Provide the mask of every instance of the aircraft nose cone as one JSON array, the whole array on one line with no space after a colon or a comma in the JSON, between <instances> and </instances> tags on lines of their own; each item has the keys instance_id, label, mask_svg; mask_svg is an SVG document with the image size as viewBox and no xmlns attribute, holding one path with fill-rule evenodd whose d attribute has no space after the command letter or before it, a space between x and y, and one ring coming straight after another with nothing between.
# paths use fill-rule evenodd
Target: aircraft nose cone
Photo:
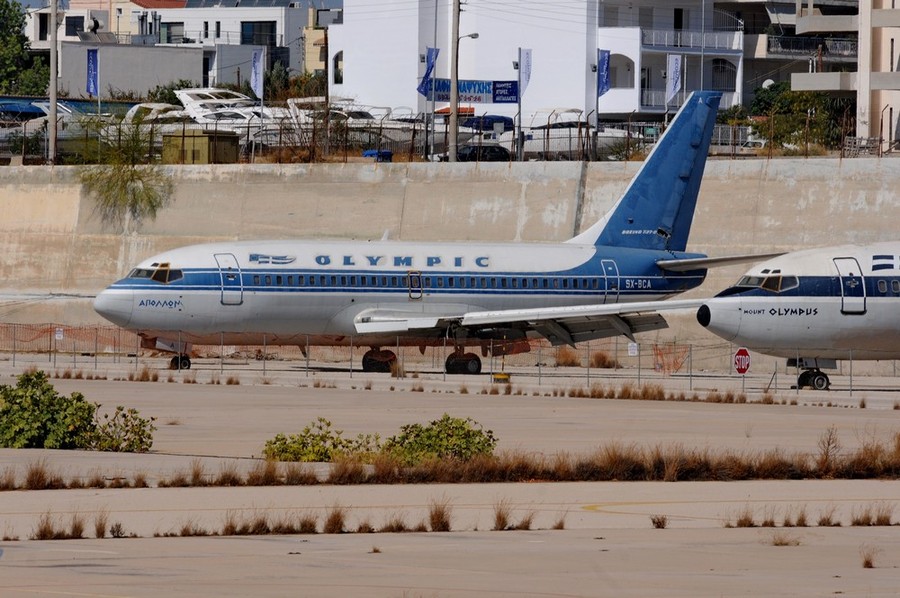
<instances>
[{"instance_id":1,"label":"aircraft nose cone","mask_svg":"<svg viewBox=\"0 0 900 598\"><path fill-rule=\"evenodd\" d=\"M125 328L129 323L132 317L133 307L133 292L109 288L100 293L95 299L93 305L95 311L104 318L117 325Z\"/></svg>"},{"instance_id":2,"label":"aircraft nose cone","mask_svg":"<svg viewBox=\"0 0 900 598\"><path fill-rule=\"evenodd\" d=\"M740 301L733 298L715 298L709 300L698 309L696 316L699 324L714 334L726 340L734 340L740 332L742 316L742 310Z\"/></svg>"},{"instance_id":3,"label":"aircraft nose cone","mask_svg":"<svg viewBox=\"0 0 900 598\"><path fill-rule=\"evenodd\" d=\"M697 315L697 319L701 326L706 327L710 324L711 318L711 312L709 307L704 303L698 310Z\"/></svg>"}]
</instances>

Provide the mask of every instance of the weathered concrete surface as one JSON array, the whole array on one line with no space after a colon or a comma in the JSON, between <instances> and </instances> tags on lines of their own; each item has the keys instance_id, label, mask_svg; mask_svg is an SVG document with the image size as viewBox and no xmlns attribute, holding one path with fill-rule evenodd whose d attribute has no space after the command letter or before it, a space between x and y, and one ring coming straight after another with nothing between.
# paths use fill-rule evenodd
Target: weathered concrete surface
<instances>
[{"instance_id":1,"label":"weathered concrete surface","mask_svg":"<svg viewBox=\"0 0 900 598\"><path fill-rule=\"evenodd\" d=\"M176 184L173 201L153 222L127 223L127 232L104 225L94 213L92 200L84 196L74 167L9 167L0 169L0 193L5 211L0 223L0 294L33 293L43 298L49 293L92 295L149 255L177 246L225 239L331 237L364 239L379 238L388 230L393 238L416 240L562 241L601 218L623 191L641 163L544 163L512 164L401 164L237 165L172 167ZM894 238L900 213L900 163L893 159L830 159L712 160L708 163L689 248L715 255L776 251L847 242L879 241ZM48 321L75 324L99 321L85 298L3 305L5 320L20 322ZM711 294L742 273L743 266L714 270L705 286L694 294ZM688 320L683 325L674 320L672 334L679 339L703 333Z\"/></svg>"},{"instance_id":2,"label":"weathered concrete surface","mask_svg":"<svg viewBox=\"0 0 900 598\"><path fill-rule=\"evenodd\" d=\"M895 527L849 527L852 516L866 509L900 504L900 484L891 480L829 480L722 482L642 482L157 488L156 480L200 466L210 479L228 462L245 473L265 440L279 432L294 433L318 416L326 417L349 438L363 432L396 433L402 424L427 421L444 413L476 419L500 437L500 449L545 454L586 454L610 443L652 450L656 446L747 453L777 449L817 454L820 435L834 424L845 451L874 440L889 443L900 423L900 411L797 405L675 403L447 393L459 383L443 383L439 375L419 378L426 392L388 391L383 385L408 383L377 374L373 391L355 390L346 378L334 388L297 388L298 372L269 384L232 386L75 380L53 380L60 393L79 391L108 409L120 403L159 418L153 453L144 455L0 449L0 472L14 471L20 483L28 466L44 458L47 469L66 478L146 476L152 487L0 492L0 534L19 541L0 541L2 596L97 596L591 596L896 596L900 541ZM325 516L337 505L346 508L345 529L354 530L364 521L378 528L397 517L411 527L427 519L430 504L446 500L451 510L451 533L365 533L199 538L152 538L152 534L179 534L185 526L218 533L230 516L239 523L265 516L274 522L313 515L321 533ZM85 540L30 541L41 518L49 515L57 527L68 527L74 515L83 518ZM491 531L499 502L508 504L513 524L533 513L532 531ZM139 539L94 539L96 519L103 514ZM746 512L758 523L770 517L778 528L732 529L724 526ZM875 569L862 568L860 550L874 549ZM830 513L844 528L818 526L818 517ZM784 528L803 511L810 527ZM666 515L668 529L652 529L652 515ZM17 370L5 364L0 369L4 381ZM566 530L549 530L562 517Z\"/></svg>"}]
</instances>

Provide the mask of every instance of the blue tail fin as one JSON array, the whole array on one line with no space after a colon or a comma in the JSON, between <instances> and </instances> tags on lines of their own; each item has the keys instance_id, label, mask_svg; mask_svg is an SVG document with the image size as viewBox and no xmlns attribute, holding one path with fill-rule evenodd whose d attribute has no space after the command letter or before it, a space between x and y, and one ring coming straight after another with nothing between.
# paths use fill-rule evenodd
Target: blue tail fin
<instances>
[{"instance_id":1,"label":"blue tail fin","mask_svg":"<svg viewBox=\"0 0 900 598\"><path fill-rule=\"evenodd\" d=\"M621 198L604 218L568 242L575 243L676 251L685 250L718 109L721 93L697 91L689 97L653 149Z\"/></svg>"}]
</instances>

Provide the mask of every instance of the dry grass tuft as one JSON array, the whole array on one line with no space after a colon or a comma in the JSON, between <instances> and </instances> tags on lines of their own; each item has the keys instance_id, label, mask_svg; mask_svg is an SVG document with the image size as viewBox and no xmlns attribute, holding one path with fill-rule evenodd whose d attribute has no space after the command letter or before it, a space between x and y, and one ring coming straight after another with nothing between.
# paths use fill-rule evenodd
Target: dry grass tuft
<instances>
[{"instance_id":1,"label":"dry grass tuft","mask_svg":"<svg viewBox=\"0 0 900 598\"><path fill-rule=\"evenodd\" d=\"M565 530L565 523L566 513L562 513L553 524L551 529L556 530Z\"/></svg>"},{"instance_id":2,"label":"dry grass tuft","mask_svg":"<svg viewBox=\"0 0 900 598\"><path fill-rule=\"evenodd\" d=\"M531 530L536 514L534 511L529 511L524 515L514 527L513 529L522 531L526 531Z\"/></svg>"},{"instance_id":3,"label":"dry grass tuft","mask_svg":"<svg viewBox=\"0 0 900 598\"><path fill-rule=\"evenodd\" d=\"M220 486L239 486L243 485L243 481L238 472L237 463L233 461L229 462L221 463L219 473L213 481L211 485Z\"/></svg>"},{"instance_id":4,"label":"dry grass tuft","mask_svg":"<svg viewBox=\"0 0 900 598\"><path fill-rule=\"evenodd\" d=\"M240 385L240 380L237 376L231 375L226 380L226 385Z\"/></svg>"},{"instance_id":5,"label":"dry grass tuft","mask_svg":"<svg viewBox=\"0 0 900 598\"><path fill-rule=\"evenodd\" d=\"M100 511L95 515L94 522L94 526L95 538L102 539L106 537L108 526L108 511L104 509Z\"/></svg>"},{"instance_id":6,"label":"dry grass tuft","mask_svg":"<svg viewBox=\"0 0 900 598\"><path fill-rule=\"evenodd\" d=\"M398 379L406 377L406 373L402 363L398 360L394 360L390 362L390 373L392 378L398 378Z\"/></svg>"},{"instance_id":7,"label":"dry grass tuft","mask_svg":"<svg viewBox=\"0 0 900 598\"><path fill-rule=\"evenodd\" d=\"M494 504L494 524L492 530L495 531L503 531L511 528L510 518L511 516L511 509L509 501L506 499L502 499Z\"/></svg>"},{"instance_id":8,"label":"dry grass tuft","mask_svg":"<svg viewBox=\"0 0 900 598\"><path fill-rule=\"evenodd\" d=\"M613 358L607 353L603 351L596 351L591 354L591 367L594 368L615 369L619 369L621 366L618 361Z\"/></svg>"},{"instance_id":9,"label":"dry grass tuft","mask_svg":"<svg viewBox=\"0 0 900 598\"><path fill-rule=\"evenodd\" d=\"M247 474L246 483L249 486L271 486L280 485L281 481L278 474L278 464L275 460L266 460L257 462L253 469Z\"/></svg>"},{"instance_id":10,"label":"dry grass tuft","mask_svg":"<svg viewBox=\"0 0 900 598\"><path fill-rule=\"evenodd\" d=\"M564 345L557 348L556 363L557 367L581 367L581 360L577 352L573 349Z\"/></svg>"},{"instance_id":11,"label":"dry grass tuft","mask_svg":"<svg viewBox=\"0 0 900 598\"><path fill-rule=\"evenodd\" d=\"M666 515L660 514L655 515L651 515L650 519L652 524L655 529L666 529L668 523L668 519Z\"/></svg>"},{"instance_id":12,"label":"dry grass tuft","mask_svg":"<svg viewBox=\"0 0 900 598\"><path fill-rule=\"evenodd\" d=\"M30 490L38 490L61 489L66 487L64 480L59 474L51 470L46 459L42 458L27 465L25 475L24 488Z\"/></svg>"},{"instance_id":13,"label":"dry grass tuft","mask_svg":"<svg viewBox=\"0 0 900 598\"><path fill-rule=\"evenodd\" d=\"M394 513L381 528L379 532L388 533L401 533L409 531L409 529L405 521L405 516L401 513Z\"/></svg>"},{"instance_id":14,"label":"dry grass tuft","mask_svg":"<svg viewBox=\"0 0 900 598\"><path fill-rule=\"evenodd\" d=\"M799 546L801 542L798 536L780 530L774 532L772 536L771 543L774 546Z\"/></svg>"},{"instance_id":15,"label":"dry grass tuft","mask_svg":"<svg viewBox=\"0 0 900 598\"><path fill-rule=\"evenodd\" d=\"M202 487L208 485L208 481L202 459L196 458L191 462L190 477L190 485L194 487Z\"/></svg>"},{"instance_id":16,"label":"dry grass tuft","mask_svg":"<svg viewBox=\"0 0 900 598\"><path fill-rule=\"evenodd\" d=\"M372 548L370 551L371 554L379 554L382 552L380 548L378 546L374 546L374 544Z\"/></svg>"},{"instance_id":17,"label":"dry grass tuft","mask_svg":"<svg viewBox=\"0 0 900 598\"><path fill-rule=\"evenodd\" d=\"M860 554L862 561L862 568L871 569L875 567L875 559L881 551L880 548L867 544L860 545Z\"/></svg>"},{"instance_id":18,"label":"dry grass tuft","mask_svg":"<svg viewBox=\"0 0 900 598\"><path fill-rule=\"evenodd\" d=\"M328 534L338 534L345 533L345 523L347 514L347 510L343 507L339 505L334 505L327 512L323 526L323 533Z\"/></svg>"},{"instance_id":19,"label":"dry grass tuft","mask_svg":"<svg viewBox=\"0 0 900 598\"><path fill-rule=\"evenodd\" d=\"M289 463L284 466L284 484L296 486L305 485L316 485L319 481L313 467L302 463Z\"/></svg>"},{"instance_id":20,"label":"dry grass tuft","mask_svg":"<svg viewBox=\"0 0 900 598\"><path fill-rule=\"evenodd\" d=\"M741 528L749 528L756 527L753 511L751 507L748 505L740 512L739 512L735 520L734 527Z\"/></svg>"},{"instance_id":21,"label":"dry grass tuft","mask_svg":"<svg viewBox=\"0 0 900 598\"><path fill-rule=\"evenodd\" d=\"M832 505L830 505L823 510L817 521L817 525L821 527L838 527L842 524L834 518L836 508Z\"/></svg>"},{"instance_id":22,"label":"dry grass tuft","mask_svg":"<svg viewBox=\"0 0 900 598\"><path fill-rule=\"evenodd\" d=\"M451 531L451 519L452 509L449 504L449 499L445 498L432 500L429 506L429 515L428 517L431 531L440 532L447 532Z\"/></svg>"},{"instance_id":23,"label":"dry grass tuft","mask_svg":"<svg viewBox=\"0 0 900 598\"><path fill-rule=\"evenodd\" d=\"M0 477L0 491L5 491L14 490L17 488L16 477L17 479L15 466L7 466Z\"/></svg>"}]
</instances>

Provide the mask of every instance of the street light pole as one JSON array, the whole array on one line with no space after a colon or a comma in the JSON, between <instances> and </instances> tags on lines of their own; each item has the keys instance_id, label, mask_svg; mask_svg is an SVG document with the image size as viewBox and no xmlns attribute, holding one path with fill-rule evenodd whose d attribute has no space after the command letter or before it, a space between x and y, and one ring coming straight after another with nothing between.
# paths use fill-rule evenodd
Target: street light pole
<instances>
[{"instance_id":1,"label":"street light pole","mask_svg":"<svg viewBox=\"0 0 900 598\"><path fill-rule=\"evenodd\" d=\"M448 157L449 162L457 162L458 140L458 105L459 101L458 78L458 68L459 46L460 40L459 36L460 6L460 0L453 0L453 6L451 39L452 45L451 54L450 107Z\"/></svg>"}]
</instances>

